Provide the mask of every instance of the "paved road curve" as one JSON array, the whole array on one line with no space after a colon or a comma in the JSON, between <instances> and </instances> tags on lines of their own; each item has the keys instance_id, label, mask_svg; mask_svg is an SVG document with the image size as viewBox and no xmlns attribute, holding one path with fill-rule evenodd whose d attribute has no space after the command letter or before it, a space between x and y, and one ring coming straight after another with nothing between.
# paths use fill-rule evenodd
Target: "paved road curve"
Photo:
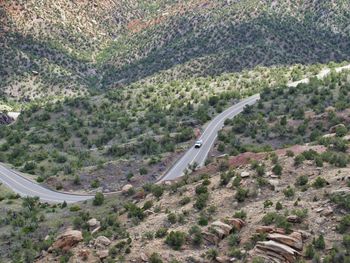
<instances>
[{"instance_id":1,"label":"paved road curve","mask_svg":"<svg viewBox=\"0 0 350 263\"><path fill-rule=\"evenodd\" d=\"M257 94L245 99L229 108L215 117L208 125L203 133L199 139L203 140L203 144L201 148L194 148L194 146L191 147L166 174L159 182L173 180L183 175L188 166L194 163L197 163L199 167L204 165L205 161L210 150L216 139L219 130L221 130L224 125L224 121L229 118L232 118L242 112L242 111L246 105L253 105L261 97Z\"/></svg>"},{"instance_id":2,"label":"paved road curve","mask_svg":"<svg viewBox=\"0 0 350 263\"><path fill-rule=\"evenodd\" d=\"M86 200L93 198L93 196L77 195L61 193L51 190L35 183L25 178L18 173L8 168L1 164L0 165L0 180L3 184L7 186L15 192L22 196L32 196L30 197L36 196L40 197L40 200L44 202L54 203L58 203L66 201L68 203L73 203Z\"/></svg>"}]
</instances>

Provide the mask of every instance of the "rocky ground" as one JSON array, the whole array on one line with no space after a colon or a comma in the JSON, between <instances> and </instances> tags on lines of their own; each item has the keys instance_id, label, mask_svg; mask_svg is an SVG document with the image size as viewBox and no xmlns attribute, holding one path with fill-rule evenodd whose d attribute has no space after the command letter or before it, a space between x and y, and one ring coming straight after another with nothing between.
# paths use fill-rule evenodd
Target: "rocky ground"
<instances>
[{"instance_id":1,"label":"rocky ground","mask_svg":"<svg viewBox=\"0 0 350 263\"><path fill-rule=\"evenodd\" d=\"M109 238L99 235L99 229L102 218L91 219L87 222L95 237L85 244L80 232L71 230L57 238L51 247L37 262L55 262L59 259L52 251L58 248L71 251L72 255L70 262L114 262L113 253L117 248L120 262L157 262L157 255L165 262L297 262L301 259L310 260L310 244L314 244L314 254L323 259L336 247L341 247L343 237L337 230L342 217L349 212L330 201L333 194L349 195L349 167L337 168L327 163L320 167L316 167L314 161L305 161L296 167L293 151L295 155L312 149L320 153L325 151L325 147L303 145L262 155L251 154L248 159L246 153L228 160L219 159L209 166L195 172L191 179L186 178L179 182L167 183L167 189L162 196L158 198L151 194L145 194L140 189L130 190L131 186L124 188L124 195L130 196L137 207L144 207L144 219L136 220L124 209L120 210L118 220L128 231L129 239L121 239L115 236ZM165 237L159 233L161 228L168 233L172 231L185 233L184 243L176 251L167 243ZM202 210L195 209L201 186L206 186L210 197ZM196 244L193 232L194 225L199 229L200 243ZM273 168L277 159L283 169L280 175ZM325 241L318 247L314 241L321 238ZM241 199L240 189L249 190ZM127 247L126 253L121 253L122 244ZM304 184L300 183L300 176L308 181ZM319 178L323 178L325 183L318 185ZM264 167L264 172L260 172L257 166ZM224 160L228 165L223 168ZM258 160L258 166L253 160Z\"/></svg>"}]
</instances>

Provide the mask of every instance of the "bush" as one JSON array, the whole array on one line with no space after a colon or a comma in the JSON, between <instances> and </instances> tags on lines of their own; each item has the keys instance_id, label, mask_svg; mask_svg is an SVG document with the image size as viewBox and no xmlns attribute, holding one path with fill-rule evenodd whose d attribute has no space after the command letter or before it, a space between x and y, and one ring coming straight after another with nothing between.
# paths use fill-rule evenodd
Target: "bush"
<instances>
[{"instance_id":1,"label":"bush","mask_svg":"<svg viewBox=\"0 0 350 263\"><path fill-rule=\"evenodd\" d=\"M76 205L72 205L70 208L71 213L72 212L75 212L81 210L80 206Z\"/></svg>"},{"instance_id":2,"label":"bush","mask_svg":"<svg viewBox=\"0 0 350 263\"><path fill-rule=\"evenodd\" d=\"M202 210L206 205L207 202L209 198L209 194L208 193L205 193L198 195L196 199L196 201L194 205L194 207L198 209L198 210Z\"/></svg>"},{"instance_id":3,"label":"bush","mask_svg":"<svg viewBox=\"0 0 350 263\"><path fill-rule=\"evenodd\" d=\"M284 195L288 198L294 197L295 193L295 190L291 187L289 186L283 190Z\"/></svg>"},{"instance_id":4,"label":"bush","mask_svg":"<svg viewBox=\"0 0 350 263\"><path fill-rule=\"evenodd\" d=\"M297 155L294 159L294 165L297 166L301 165L304 161L305 159L304 155L301 154Z\"/></svg>"},{"instance_id":5,"label":"bush","mask_svg":"<svg viewBox=\"0 0 350 263\"><path fill-rule=\"evenodd\" d=\"M239 187L237 190L235 197L238 202L244 202L246 198L247 198L249 193L249 189L246 189Z\"/></svg>"},{"instance_id":6,"label":"bush","mask_svg":"<svg viewBox=\"0 0 350 263\"><path fill-rule=\"evenodd\" d=\"M283 208L282 204L278 201L276 204L275 209L278 210L278 211L283 209Z\"/></svg>"},{"instance_id":7,"label":"bush","mask_svg":"<svg viewBox=\"0 0 350 263\"><path fill-rule=\"evenodd\" d=\"M345 215L341 220L337 228L337 229L340 233L344 233L347 232L350 227L350 214L346 215Z\"/></svg>"},{"instance_id":8,"label":"bush","mask_svg":"<svg viewBox=\"0 0 350 263\"><path fill-rule=\"evenodd\" d=\"M265 200L264 203L264 208L267 208L272 206L273 204L274 203L270 200Z\"/></svg>"},{"instance_id":9,"label":"bush","mask_svg":"<svg viewBox=\"0 0 350 263\"><path fill-rule=\"evenodd\" d=\"M144 210L148 210L149 209L153 206L153 202L150 200L149 200L144 203L146 204L144 204L142 209Z\"/></svg>"},{"instance_id":10,"label":"bush","mask_svg":"<svg viewBox=\"0 0 350 263\"><path fill-rule=\"evenodd\" d=\"M343 243L344 247L348 250L350 250L350 234L345 234L343 237Z\"/></svg>"},{"instance_id":11,"label":"bush","mask_svg":"<svg viewBox=\"0 0 350 263\"><path fill-rule=\"evenodd\" d=\"M103 193L99 192L98 191L95 195L95 198L93 200L93 204L94 206L98 206L102 205L104 201L104 197Z\"/></svg>"},{"instance_id":12,"label":"bush","mask_svg":"<svg viewBox=\"0 0 350 263\"><path fill-rule=\"evenodd\" d=\"M166 236L168 231L168 229L163 227L160 228L156 231L155 236L157 238L162 238Z\"/></svg>"},{"instance_id":13,"label":"bush","mask_svg":"<svg viewBox=\"0 0 350 263\"><path fill-rule=\"evenodd\" d=\"M182 246L185 242L186 234L182 232L178 231L171 231L167 236L165 242L165 243L171 247L175 250L180 250Z\"/></svg>"},{"instance_id":14,"label":"bush","mask_svg":"<svg viewBox=\"0 0 350 263\"><path fill-rule=\"evenodd\" d=\"M208 224L208 217L203 214L201 214L198 220L198 224L202 226L207 226Z\"/></svg>"},{"instance_id":15,"label":"bush","mask_svg":"<svg viewBox=\"0 0 350 263\"><path fill-rule=\"evenodd\" d=\"M177 221L177 217L175 213L171 213L169 214L168 214L167 218L168 220L171 224L175 224Z\"/></svg>"},{"instance_id":16,"label":"bush","mask_svg":"<svg viewBox=\"0 0 350 263\"><path fill-rule=\"evenodd\" d=\"M189 231L189 235L191 236L191 241L194 246L200 246L203 242L203 238L201 230L198 226L192 226Z\"/></svg>"},{"instance_id":17,"label":"bush","mask_svg":"<svg viewBox=\"0 0 350 263\"><path fill-rule=\"evenodd\" d=\"M202 185L198 185L195 189L196 194L198 195L203 194L208 192L208 188L206 186Z\"/></svg>"},{"instance_id":18,"label":"bush","mask_svg":"<svg viewBox=\"0 0 350 263\"><path fill-rule=\"evenodd\" d=\"M323 235L321 234L318 238L313 241L314 247L317 249L321 250L325 249L325 241Z\"/></svg>"},{"instance_id":19,"label":"bush","mask_svg":"<svg viewBox=\"0 0 350 263\"><path fill-rule=\"evenodd\" d=\"M158 253L154 253L150 256L149 261L151 263L163 263L162 259L161 258Z\"/></svg>"},{"instance_id":20,"label":"bush","mask_svg":"<svg viewBox=\"0 0 350 263\"><path fill-rule=\"evenodd\" d=\"M228 242L231 247L235 247L235 246L239 245L240 241L240 238L238 234L234 233L235 234L231 234L228 238Z\"/></svg>"},{"instance_id":21,"label":"bush","mask_svg":"<svg viewBox=\"0 0 350 263\"><path fill-rule=\"evenodd\" d=\"M308 182L308 176L304 175L297 177L295 185L299 186L303 186L307 184Z\"/></svg>"},{"instance_id":22,"label":"bush","mask_svg":"<svg viewBox=\"0 0 350 263\"><path fill-rule=\"evenodd\" d=\"M190 197L185 197L183 198L179 201L179 203L182 207L183 206L189 203L190 203L191 200Z\"/></svg>"},{"instance_id":23,"label":"bush","mask_svg":"<svg viewBox=\"0 0 350 263\"><path fill-rule=\"evenodd\" d=\"M350 211L350 194L343 194L339 193L337 194L333 194L330 199L333 203L337 204L340 208L347 209L345 210Z\"/></svg>"},{"instance_id":24,"label":"bush","mask_svg":"<svg viewBox=\"0 0 350 263\"><path fill-rule=\"evenodd\" d=\"M328 183L325 179L321 177L317 177L315 181L314 181L312 185L313 187L318 189L322 188L328 184Z\"/></svg>"},{"instance_id":25,"label":"bush","mask_svg":"<svg viewBox=\"0 0 350 263\"><path fill-rule=\"evenodd\" d=\"M235 211L234 216L235 218L239 218L244 220L245 218L246 220L247 215L245 211L243 210L241 210L236 212Z\"/></svg>"},{"instance_id":26,"label":"bush","mask_svg":"<svg viewBox=\"0 0 350 263\"><path fill-rule=\"evenodd\" d=\"M141 220L145 217L143 209L140 208L136 205L132 203L128 203L124 205L125 208L128 212L128 217L131 218L137 218Z\"/></svg>"},{"instance_id":27,"label":"bush","mask_svg":"<svg viewBox=\"0 0 350 263\"><path fill-rule=\"evenodd\" d=\"M164 191L164 188L162 186L158 185L154 185L151 187L151 191L153 195L157 198L159 198L163 195Z\"/></svg>"},{"instance_id":28,"label":"bush","mask_svg":"<svg viewBox=\"0 0 350 263\"><path fill-rule=\"evenodd\" d=\"M211 260L215 260L218 255L219 254L217 250L213 248L210 248L206 253L206 258Z\"/></svg>"},{"instance_id":29,"label":"bush","mask_svg":"<svg viewBox=\"0 0 350 263\"><path fill-rule=\"evenodd\" d=\"M282 167L280 164L276 164L272 169L272 172L276 175L281 175L282 173L283 168Z\"/></svg>"},{"instance_id":30,"label":"bush","mask_svg":"<svg viewBox=\"0 0 350 263\"><path fill-rule=\"evenodd\" d=\"M304 255L306 259L310 259L310 260L314 257L315 253L314 249L312 244L308 244L310 245L307 245L305 252L305 255Z\"/></svg>"}]
</instances>

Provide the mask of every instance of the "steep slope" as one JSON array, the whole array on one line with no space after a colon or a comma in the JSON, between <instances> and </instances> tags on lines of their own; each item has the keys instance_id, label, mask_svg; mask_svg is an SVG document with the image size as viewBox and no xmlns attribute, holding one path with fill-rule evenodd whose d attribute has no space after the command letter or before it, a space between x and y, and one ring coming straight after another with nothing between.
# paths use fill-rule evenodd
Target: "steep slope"
<instances>
[{"instance_id":1,"label":"steep slope","mask_svg":"<svg viewBox=\"0 0 350 263\"><path fill-rule=\"evenodd\" d=\"M55 1L53 5L36 0L24 1L15 0L1 2L1 23L3 25L0 57L5 62L0 65L1 81L1 92L17 99L26 100L35 98L68 96L85 94L89 90L118 86L145 80L153 82L159 80L185 78L196 76L213 76L259 66L325 63L349 59L349 19L347 15L350 4L346 1L218 1L193 0L184 2L160 0L150 2L137 0L111 1Z\"/></svg>"}]
</instances>

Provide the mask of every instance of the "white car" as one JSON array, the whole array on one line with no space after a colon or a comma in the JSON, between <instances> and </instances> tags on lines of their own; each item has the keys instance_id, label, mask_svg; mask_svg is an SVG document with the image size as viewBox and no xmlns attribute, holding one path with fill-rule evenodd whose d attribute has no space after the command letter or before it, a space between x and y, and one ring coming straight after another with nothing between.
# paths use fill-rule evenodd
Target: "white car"
<instances>
[{"instance_id":1,"label":"white car","mask_svg":"<svg viewBox=\"0 0 350 263\"><path fill-rule=\"evenodd\" d=\"M200 148L202 146L203 142L203 140L198 140L197 142L196 140L194 147L196 148Z\"/></svg>"}]
</instances>

